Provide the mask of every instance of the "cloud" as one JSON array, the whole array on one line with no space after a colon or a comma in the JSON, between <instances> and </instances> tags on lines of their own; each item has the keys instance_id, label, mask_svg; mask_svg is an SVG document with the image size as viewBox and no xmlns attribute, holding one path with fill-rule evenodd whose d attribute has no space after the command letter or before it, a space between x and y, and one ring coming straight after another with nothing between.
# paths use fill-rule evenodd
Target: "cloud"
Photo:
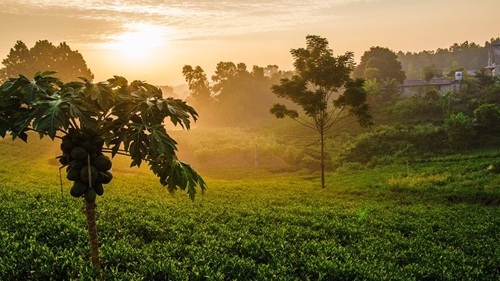
<instances>
[{"instance_id":1,"label":"cloud","mask_svg":"<svg viewBox=\"0 0 500 281\"><path fill-rule=\"evenodd\" d=\"M40 20L32 24L44 25L62 33L67 29L67 37L77 40L75 30L80 38L97 45L111 39L117 34L131 32L130 27L132 23L156 26L160 30L163 26L171 40L191 40L249 33L289 29L307 24L331 21L338 17L331 11L336 6L359 2L366 2L370 0L276 0L272 1L256 0L217 1L213 0L192 1L171 0L167 1L153 0L136 0L130 1L108 0L75 0L71 1L51 0L0 0L1 11L0 16L13 15L26 18L35 17ZM59 26L53 24L55 18L59 22ZM156 35L162 35L161 31L157 31Z\"/></svg>"}]
</instances>

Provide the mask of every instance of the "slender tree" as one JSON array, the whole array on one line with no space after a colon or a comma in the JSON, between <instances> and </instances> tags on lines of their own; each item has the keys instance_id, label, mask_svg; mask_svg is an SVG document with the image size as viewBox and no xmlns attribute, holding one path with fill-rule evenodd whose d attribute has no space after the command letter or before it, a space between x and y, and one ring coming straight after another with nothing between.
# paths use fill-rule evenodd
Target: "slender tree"
<instances>
[{"instance_id":1,"label":"slender tree","mask_svg":"<svg viewBox=\"0 0 500 281\"><path fill-rule=\"evenodd\" d=\"M189 65L184 65L182 72L184 77L189 86L189 90L191 91L190 97L190 101L194 104L198 106L206 105L208 103L212 103L213 99L211 92L211 88L208 81L207 77L203 69L199 66L196 66L193 70L193 67Z\"/></svg>"},{"instance_id":2,"label":"slender tree","mask_svg":"<svg viewBox=\"0 0 500 281\"><path fill-rule=\"evenodd\" d=\"M37 132L41 137L60 138L62 154L57 157L63 167L67 169L66 177L74 183L69 193L74 197L83 198L88 228L92 262L96 269L100 279L100 263L95 216L96 210L96 195L102 195L104 191L103 184L111 182L112 176L109 170L112 164L110 159L103 154L108 153L113 157L118 154L131 156L131 166L140 166L143 162L147 163L154 174L159 177L160 183L172 193L179 188L188 192L190 197L194 200L197 185L205 191L205 182L188 164L179 161L176 155L176 143L168 134L164 126L164 119L169 118L171 122L186 129L190 129L190 118L197 119L197 112L183 101L171 98L163 98L161 89L141 81L134 81L129 84L125 78L117 76L104 82L92 83L85 79L79 82L62 83L59 79L51 76L54 72L36 73L33 81L21 75L17 78L11 78L2 85L0 91L0 137L5 138L9 133L13 139L18 137L25 141L29 140L27 131Z\"/></svg>"},{"instance_id":3,"label":"slender tree","mask_svg":"<svg viewBox=\"0 0 500 281\"><path fill-rule=\"evenodd\" d=\"M324 138L326 133L337 128L340 121L351 115L355 115L362 126L368 126L373 124L366 99L366 92L363 87L364 79L351 80L350 75L354 67L353 55L351 52L335 57L332 50L328 48L328 43L327 39L314 35L307 35L306 40L306 48L291 49L291 53L294 59L295 74L290 78L281 79L280 84L272 86L272 90L278 97L290 100L301 107L308 118L301 118L296 110L288 109L284 104L275 104L269 111L278 118L289 117L301 124L318 132L320 136L321 156L321 186L325 188L325 167ZM342 94L337 93L342 89L344 90Z\"/></svg>"}]
</instances>

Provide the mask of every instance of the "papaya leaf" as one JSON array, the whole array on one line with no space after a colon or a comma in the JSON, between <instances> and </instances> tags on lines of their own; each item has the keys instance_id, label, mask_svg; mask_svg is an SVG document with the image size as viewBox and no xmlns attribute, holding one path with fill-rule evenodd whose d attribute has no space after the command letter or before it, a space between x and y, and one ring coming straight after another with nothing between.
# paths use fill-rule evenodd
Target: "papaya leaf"
<instances>
[{"instance_id":1,"label":"papaya leaf","mask_svg":"<svg viewBox=\"0 0 500 281\"><path fill-rule=\"evenodd\" d=\"M24 100L25 100L27 104L31 104L36 100L38 93L42 92L38 86L35 81L33 81L28 84L24 85L22 89L22 92L24 96Z\"/></svg>"},{"instance_id":2,"label":"papaya leaf","mask_svg":"<svg viewBox=\"0 0 500 281\"><path fill-rule=\"evenodd\" d=\"M124 146L125 151L129 152L132 159L131 167L136 166L140 167L142 162L143 156L147 155L147 147L149 143L147 136L144 131L144 126L141 124L133 124L130 131L130 135L125 137Z\"/></svg>"},{"instance_id":3,"label":"papaya leaf","mask_svg":"<svg viewBox=\"0 0 500 281\"><path fill-rule=\"evenodd\" d=\"M64 113L62 109L67 108L67 104L65 104L59 95L55 95L53 100L45 101L39 103L40 105L44 103L46 109L41 116L37 116L37 117L33 123L33 126L37 131L46 132L51 139L54 139L59 128L66 129L69 127L68 117Z\"/></svg>"},{"instance_id":4,"label":"papaya leaf","mask_svg":"<svg viewBox=\"0 0 500 281\"><path fill-rule=\"evenodd\" d=\"M0 117L0 137L5 138L7 132L11 130L13 126L10 121L10 120L1 116Z\"/></svg>"},{"instance_id":5,"label":"papaya leaf","mask_svg":"<svg viewBox=\"0 0 500 281\"><path fill-rule=\"evenodd\" d=\"M164 129L162 125L159 125L148 128L150 134L148 135L149 143L150 154L151 156L151 151L155 153L155 155L174 155L177 149L175 140L171 139Z\"/></svg>"}]
</instances>

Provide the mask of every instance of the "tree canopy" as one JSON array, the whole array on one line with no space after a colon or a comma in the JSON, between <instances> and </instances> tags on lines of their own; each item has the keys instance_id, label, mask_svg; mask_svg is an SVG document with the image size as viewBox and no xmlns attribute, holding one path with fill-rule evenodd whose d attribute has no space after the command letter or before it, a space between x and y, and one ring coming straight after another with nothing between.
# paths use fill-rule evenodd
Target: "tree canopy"
<instances>
[{"instance_id":1,"label":"tree canopy","mask_svg":"<svg viewBox=\"0 0 500 281\"><path fill-rule=\"evenodd\" d=\"M402 66L398 59L397 54L387 48L376 46L378 47L371 47L370 50L365 52L361 58L360 63L353 72L353 77L359 78L374 79L381 82L394 79L400 83L403 83L406 78L405 72L402 70Z\"/></svg>"},{"instance_id":2,"label":"tree canopy","mask_svg":"<svg viewBox=\"0 0 500 281\"><path fill-rule=\"evenodd\" d=\"M461 67L467 70L480 71L482 68L487 66L488 60L488 50L491 43L500 41L500 38L491 38L490 41L485 42L484 47L478 44L473 42L466 41L462 43L455 43L448 48L439 48L435 50L425 50L418 52L398 52L398 57L408 78L411 79L421 79L426 67L433 65L442 71L447 72L461 68Z\"/></svg>"},{"instance_id":3,"label":"tree canopy","mask_svg":"<svg viewBox=\"0 0 500 281\"><path fill-rule=\"evenodd\" d=\"M16 43L2 63L4 67L0 69L0 81L5 81L11 77L16 77L21 74L27 77L33 77L35 73L48 70L58 72L53 76L58 78L63 82L68 82L77 80L80 76L88 80L92 80L94 76L91 71L87 66L83 57L78 51L74 51L64 42L56 46L46 40L38 40L33 47L29 49L22 41L17 41Z\"/></svg>"},{"instance_id":4,"label":"tree canopy","mask_svg":"<svg viewBox=\"0 0 500 281\"><path fill-rule=\"evenodd\" d=\"M189 84L190 94L188 101L197 107L198 111L203 117L202 124L208 124L211 126L230 126L247 125L251 122L268 118L269 115L267 110L272 104L275 98L271 92L271 85L279 81L279 79L290 74L287 72L280 71L277 65L269 65L265 67L253 66L251 70L248 70L246 64L242 63L235 64L234 62L219 62L216 67L215 73L211 76L212 84L211 86L203 69L199 66L193 67L189 65L184 66L183 73L186 81Z\"/></svg>"}]
</instances>

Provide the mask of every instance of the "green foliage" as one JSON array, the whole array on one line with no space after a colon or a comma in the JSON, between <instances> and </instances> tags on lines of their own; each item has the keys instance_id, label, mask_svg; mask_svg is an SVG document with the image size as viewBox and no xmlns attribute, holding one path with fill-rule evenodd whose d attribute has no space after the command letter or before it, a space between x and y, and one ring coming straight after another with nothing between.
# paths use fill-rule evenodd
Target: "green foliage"
<instances>
[{"instance_id":1,"label":"green foliage","mask_svg":"<svg viewBox=\"0 0 500 281\"><path fill-rule=\"evenodd\" d=\"M194 68L189 65L183 66L183 74L189 86L190 94L188 101L190 104L195 105L203 119L199 126L209 127L232 126L230 127L254 125L259 122L270 118L267 110L272 104L275 99L270 89L273 84L279 81L280 78L290 76L289 72L280 71L276 65L269 65L265 67L253 66L252 70L248 70L246 64L242 63L236 64L232 62L219 62L216 67L215 74L212 76L213 86L210 86L205 73L203 69L198 66Z\"/></svg>"},{"instance_id":2,"label":"green foliage","mask_svg":"<svg viewBox=\"0 0 500 281\"><path fill-rule=\"evenodd\" d=\"M451 148L456 150L463 149L467 149L471 144L476 133L474 127L475 123L473 119L461 113L453 114L446 118L444 123L443 128L447 135L448 139L447 138L448 143Z\"/></svg>"},{"instance_id":3,"label":"green foliage","mask_svg":"<svg viewBox=\"0 0 500 281\"><path fill-rule=\"evenodd\" d=\"M439 48L436 50L426 50L418 52L398 52L398 58L401 63L403 69L406 73L408 79L422 79L422 70L435 69L440 69L446 71L450 71L460 67L460 66L470 70L475 70L483 68L488 61L488 48L490 43L496 40L492 38L490 42L487 42L482 46L473 42L466 41L462 43L455 43L448 48Z\"/></svg>"},{"instance_id":4,"label":"green foliage","mask_svg":"<svg viewBox=\"0 0 500 281\"><path fill-rule=\"evenodd\" d=\"M482 95L486 103L500 103L500 82L496 82L498 83L484 87L482 91Z\"/></svg>"},{"instance_id":5,"label":"green foliage","mask_svg":"<svg viewBox=\"0 0 500 281\"><path fill-rule=\"evenodd\" d=\"M343 151L337 160L346 163L352 162L369 163L373 165L386 164L404 161L410 159L418 159L436 155L443 152L443 144L445 139L445 135L442 128L429 124L423 125L410 125L406 126L402 125L393 126L385 125L375 127L369 132L360 134L352 141L344 145Z\"/></svg>"},{"instance_id":6,"label":"green foliage","mask_svg":"<svg viewBox=\"0 0 500 281\"><path fill-rule=\"evenodd\" d=\"M495 134L500 132L500 106L496 104L483 104L474 110L474 118L480 132L484 133L488 133Z\"/></svg>"},{"instance_id":7,"label":"green foliage","mask_svg":"<svg viewBox=\"0 0 500 281\"><path fill-rule=\"evenodd\" d=\"M435 77L438 78L442 77L442 70L438 68L435 64L431 64L431 65L424 66L422 70L422 78L428 82Z\"/></svg>"},{"instance_id":8,"label":"green foliage","mask_svg":"<svg viewBox=\"0 0 500 281\"><path fill-rule=\"evenodd\" d=\"M436 99L434 101L435 95L429 96L414 95L409 98L405 98L398 101L393 105L386 108L387 112L394 117L402 123L416 122L417 123L422 121L428 122L434 119L438 119L441 121L443 118L442 108Z\"/></svg>"},{"instance_id":9,"label":"green foliage","mask_svg":"<svg viewBox=\"0 0 500 281\"><path fill-rule=\"evenodd\" d=\"M353 76L357 78L376 79L382 82L387 80L388 81L395 79L399 83L403 83L406 77L405 72L404 72L396 54L387 48L379 47L371 47L369 51L367 51L362 55L360 63L353 72Z\"/></svg>"},{"instance_id":10,"label":"green foliage","mask_svg":"<svg viewBox=\"0 0 500 281\"><path fill-rule=\"evenodd\" d=\"M350 79L350 74L354 67L353 55L350 51L337 57L333 57L333 51L328 48L328 41L324 38L314 35L307 35L306 40L306 48L291 49L291 53L294 58L295 75L290 78L281 79L280 84L271 86L273 93L278 97L288 100L301 107L304 113L309 118L300 118L297 110L291 110L282 104L275 104L269 111L278 118L289 117L301 124L318 132L320 136L321 156L321 169L322 187L324 187L324 172L325 166L324 137L325 133L338 128L340 121L354 115L361 126L372 126L372 119L366 99L366 92L363 86L364 80L359 78L354 80ZM344 92L336 96L341 88L344 88Z\"/></svg>"},{"instance_id":11,"label":"green foliage","mask_svg":"<svg viewBox=\"0 0 500 281\"><path fill-rule=\"evenodd\" d=\"M500 229L500 203L499 175L487 168L498 163L499 150L429 159L425 162L411 162L407 165L397 164L368 169L351 164L349 172L341 174L328 173L328 189L316 189L317 180L308 173L273 173L266 169L238 168L208 170L204 172L208 185L214 186L209 195L194 203L183 195L165 196L145 167L132 169L117 156L114 169L125 171L117 174L99 205L98 220L100 230L104 280L385 280L427 280L496 280L500 275L500 246L497 242ZM47 159L53 159L51 150L57 151L57 146L50 147L51 142L36 139L29 143L0 141L3 156L0 160L0 257L0 280L96 280L96 273L88 262L86 224L81 214L81 207L70 198L59 198L59 185L54 166L47 166Z\"/></svg>"},{"instance_id":12,"label":"green foliage","mask_svg":"<svg viewBox=\"0 0 500 281\"><path fill-rule=\"evenodd\" d=\"M257 153L257 161L258 166L273 167L284 167L291 166L298 167L301 163L304 156L304 151L300 148L291 144L284 144L279 137L274 134L258 133L243 129L237 128L211 128L209 129L195 129L189 132L177 131L173 131L172 134L180 143L180 149L179 156L193 164L195 166L204 168L227 167L255 166L255 153Z\"/></svg>"},{"instance_id":13,"label":"green foliage","mask_svg":"<svg viewBox=\"0 0 500 281\"><path fill-rule=\"evenodd\" d=\"M204 181L189 165L179 161L176 156L176 143L168 134L164 126L164 121L167 117L175 125L179 125L186 129L190 129L190 118L197 119L197 112L183 101L171 98L163 98L161 89L141 81L133 81L130 85L125 78L116 76L105 82L93 83L85 79L81 82L62 83L59 79L50 76L55 72L44 72L35 74L34 80L30 80L22 75L18 78L11 78L1 86L0 101L0 135L3 139L9 131L14 140L17 136L27 142L27 131L32 130L38 132L41 138L46 135L53 139L58 137L71 139L73 148L71 152L72 158L61 162L63 166L69 164L74 160L82 160L101 150L111 153L113 157L120 153L129 154L132 160L131 166L140 166L143 161L147 162L154 174L158 176L162 185L166 186L172 192L179 188L187 191L193 199L198 185L205 190ZM70 145L64 145L63 153ZM102 150L104 143L108 147ZM57 135L63 133L63 137Z\"/></svg>"},{"instance_id":14,"label":"green foliage","mask_svg":"<svg viewBox=\"0 0 500 281\"><path fill-rule=\"evenodd\" d=\"M395 79L389 80L385 80L380 83L375 79L365 81L364 88L367 93L367 102L371 109L375 111L380 111L380 110L396 103L400 99L401 95L401 91L399 87L399 83Z\"/></svg>"}]
</instances>

